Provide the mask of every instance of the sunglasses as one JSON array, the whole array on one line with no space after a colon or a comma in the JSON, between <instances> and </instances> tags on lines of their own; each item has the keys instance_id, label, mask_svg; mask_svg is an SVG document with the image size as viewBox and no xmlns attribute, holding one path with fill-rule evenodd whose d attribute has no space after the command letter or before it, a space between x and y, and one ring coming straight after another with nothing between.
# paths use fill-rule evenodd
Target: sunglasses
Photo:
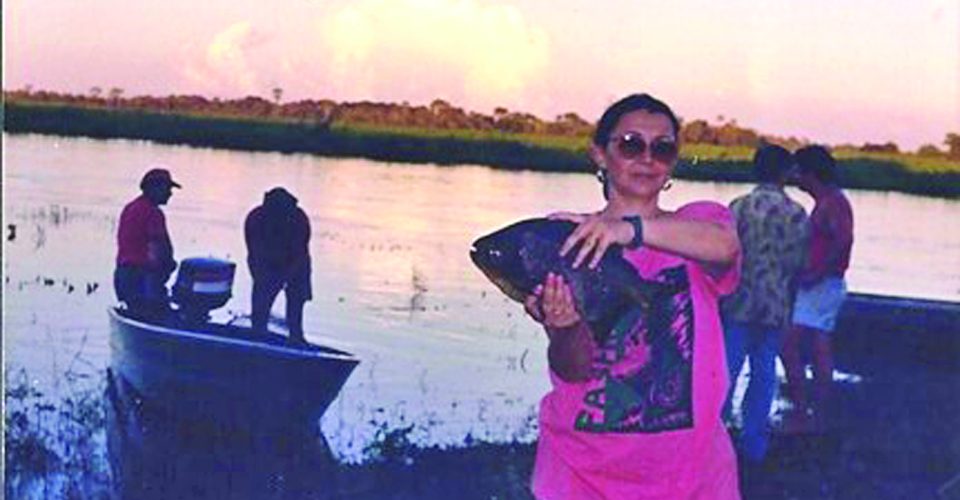
<instances>
[{"instance_id":1,"label":"sunglasses","mask_svg":"<svg viewBox=\"0 0 960 500\"><path fill-rule=\"evenodd\" d=\"M657 138L648 143L644 139L641 135L633 133L626 133L621 136L612 138L611 141L616 143L616 149L621 157L628 160L637 158L643 155L649 148L650 156L655 160L662 163L670 163L677 159L678 153L678 146L675 140L664 138Z\"/></svg>"}]
</instances>

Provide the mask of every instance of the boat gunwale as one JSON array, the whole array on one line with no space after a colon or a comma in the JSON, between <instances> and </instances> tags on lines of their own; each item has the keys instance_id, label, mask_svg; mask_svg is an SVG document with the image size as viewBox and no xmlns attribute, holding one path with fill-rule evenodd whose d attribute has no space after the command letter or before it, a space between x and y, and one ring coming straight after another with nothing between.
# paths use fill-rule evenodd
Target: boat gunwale
<instances>
[{"instance_id":1,"label":"boat gunwale","mask_svg":"<svg viewBox=\"0 0 960 500\"><path fill-rule=\"evenodd\" d=\"M960 302L942 299L919 298L896 296L862 292L849 292L845 303L849 301L855 303L862 301L876 305L890 307L909 308L931 310L929 309L939 310L953 314L960 314Z\"/></svg>"},{"instance_id":2,"label":"boat gunwale","mask_svg":"<svg viewBox=\"0 0 960 500\"><path fill-rule=\"evenodd\" d=\"M339 361L359 363L358 359L352 354L332 348L316 345L317 350L271 344L254 340L237 338L211 333L198 332L153 324L130 318L121 314L116 307L109 307L109 313L112 318L121 323L143 330L188 338L199 341L211 341L236 347L242 347L272 352L278 354L304 359L330 359Z\"/></svg>"}]
</instances>

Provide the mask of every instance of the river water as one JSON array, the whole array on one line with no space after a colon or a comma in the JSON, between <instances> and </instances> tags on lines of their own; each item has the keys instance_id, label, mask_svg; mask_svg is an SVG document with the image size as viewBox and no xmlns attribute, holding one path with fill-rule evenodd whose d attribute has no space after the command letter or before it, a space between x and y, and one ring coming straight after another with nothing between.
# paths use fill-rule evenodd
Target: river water
<instances>
[{"instance_id":1,"label":"river water","mask_svg":"<svg viewBox=\"0 0 960 500\"><path fill-rule=\"evenodd\" d=\"M560 210L590 211L601 206L600 188L590 175L498 171L484 167L392 164L363 160L199 149L120 140L109 141L8 134L3 135L4 280L3 337L5 370L25 370L32 385L52 395L64 390L63 373L95 385L109 363L107 308L114 302L111 283L117 216L123 205L138 194L138 179L151 164L167 164L184 188L176 191L165 210L177 257L214 256L239 262L233 297L220 316L248 313L250 281L246 268L241 221L269 188L282 185L297 196L311 220L314 300L306 305L305 324L308 338L349 350L362 361L320 424L334 452L344 460L358 459L378 429L414 426L409 437L422 444L453 445L472 439L530 441L536 432L531 423L539 399L547 389L544 336L515 303L508 302L472 265L467 255L473 238L519 219ZM960 202L898 194L851 191L856 220L855 243L849 280L851 290L960 301ZM664 197L665 206L676 207L690 200L710 199L725 203L750 190L750 186L679 181ZM809 209L811 200L797 191L789 191ZM278 315L283 309L282 297L274 307Z\"/></svg>"}]
</instances>

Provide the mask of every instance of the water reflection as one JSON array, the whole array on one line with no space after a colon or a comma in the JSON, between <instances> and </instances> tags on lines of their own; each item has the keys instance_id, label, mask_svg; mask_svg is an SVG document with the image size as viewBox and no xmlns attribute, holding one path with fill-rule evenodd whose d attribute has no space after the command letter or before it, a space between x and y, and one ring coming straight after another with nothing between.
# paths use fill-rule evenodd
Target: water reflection
<instances>
[{"instance_id":1,"label":"water reflection","mask_svg":"<svg viewBox=\"0 0 960 500\"><path fill-rule=\"evenodd\" d=\"M104 397L107 431L107 442L114 489L120 498L153 499L187 498L204 499L238 499L331 498L334 461L318 428L273 428L239 415L231 421L178 418L175 409L165 408L143 399L125 379L108 370L106 374L108 382Z\"/></svg>"},{"instance_id":2,"label":"water reflection","mask_svg":"<svg viewBox=\"0 0 960 500\"><path fill-rule=\"evenodd\" d=\"M134 194L145 164L169 164L185 186L165 209L177 257L212 255L242 263L245 257L241 222L270 186L285 185L298 195L311 220L314 300L305 309L305 327L310 340L344 348L364 360L320 423L336 456L358 461L384 422L395 428L417 424L409 438L427 445L454 445L470 436L494 441L533 440L529 419L548 385L544 334L501 294L472 266L466 253L474 237L518 219L562 209L591 210L599 206L599 189L592 176L502 171L470 166L393 165L370 161L162 146L148 143L4 135L4 222L16 226L14 239L4 238L4 343L7 366L26 367L41 387L55 387L65 364L82 344L92 372L102 373L110 361L106 310L115 302L109 282L115 255L116 218L122 205ZM854 190L850 195L858 220L850 283L853 290L958 300L960 292L960 202ZM677 206L695 198L728 202L751 186L680 182L664 196L666 205ZM225 313L249 313L250 278L241 264Z\"/></svg>"}]
</instances>

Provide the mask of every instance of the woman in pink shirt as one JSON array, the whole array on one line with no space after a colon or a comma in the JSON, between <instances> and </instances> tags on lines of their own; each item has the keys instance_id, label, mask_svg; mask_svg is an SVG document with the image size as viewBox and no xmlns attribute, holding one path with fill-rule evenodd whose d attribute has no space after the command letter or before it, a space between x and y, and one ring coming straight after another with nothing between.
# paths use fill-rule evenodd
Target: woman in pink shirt
<instances>
[{"instance_id":1,"label":"woman in pink shirt","mask_svg":"<svg viewBox=\"0 0 960 500\"><path fill-rule=\"evenodd\" d=\"M609 107L599 121L589 153L597 167L606 200L603 210L590 214L558 213L551 217L579 223L560 252L576 254L574 265L595 266L610 245L625 245L623 254L643 278L668 283L675 292L646 311L625 317L604 340L598 340L576 311L570 290L561 277L551 274L526 302L527 313L543 325L549 337L548 358L553 389L542 399L539 418L540 434L533 478L533 492L540 499L739 499L735 454L720 416L728 384L722 332L718 310L718 297L733 291L738 281L740 248L732 216L723 204L696 201L673 211L660 207L659 194L668 187L678 153L678 120L666 104L646 94L628 96Z\"/></svg>"}]
</instances>

